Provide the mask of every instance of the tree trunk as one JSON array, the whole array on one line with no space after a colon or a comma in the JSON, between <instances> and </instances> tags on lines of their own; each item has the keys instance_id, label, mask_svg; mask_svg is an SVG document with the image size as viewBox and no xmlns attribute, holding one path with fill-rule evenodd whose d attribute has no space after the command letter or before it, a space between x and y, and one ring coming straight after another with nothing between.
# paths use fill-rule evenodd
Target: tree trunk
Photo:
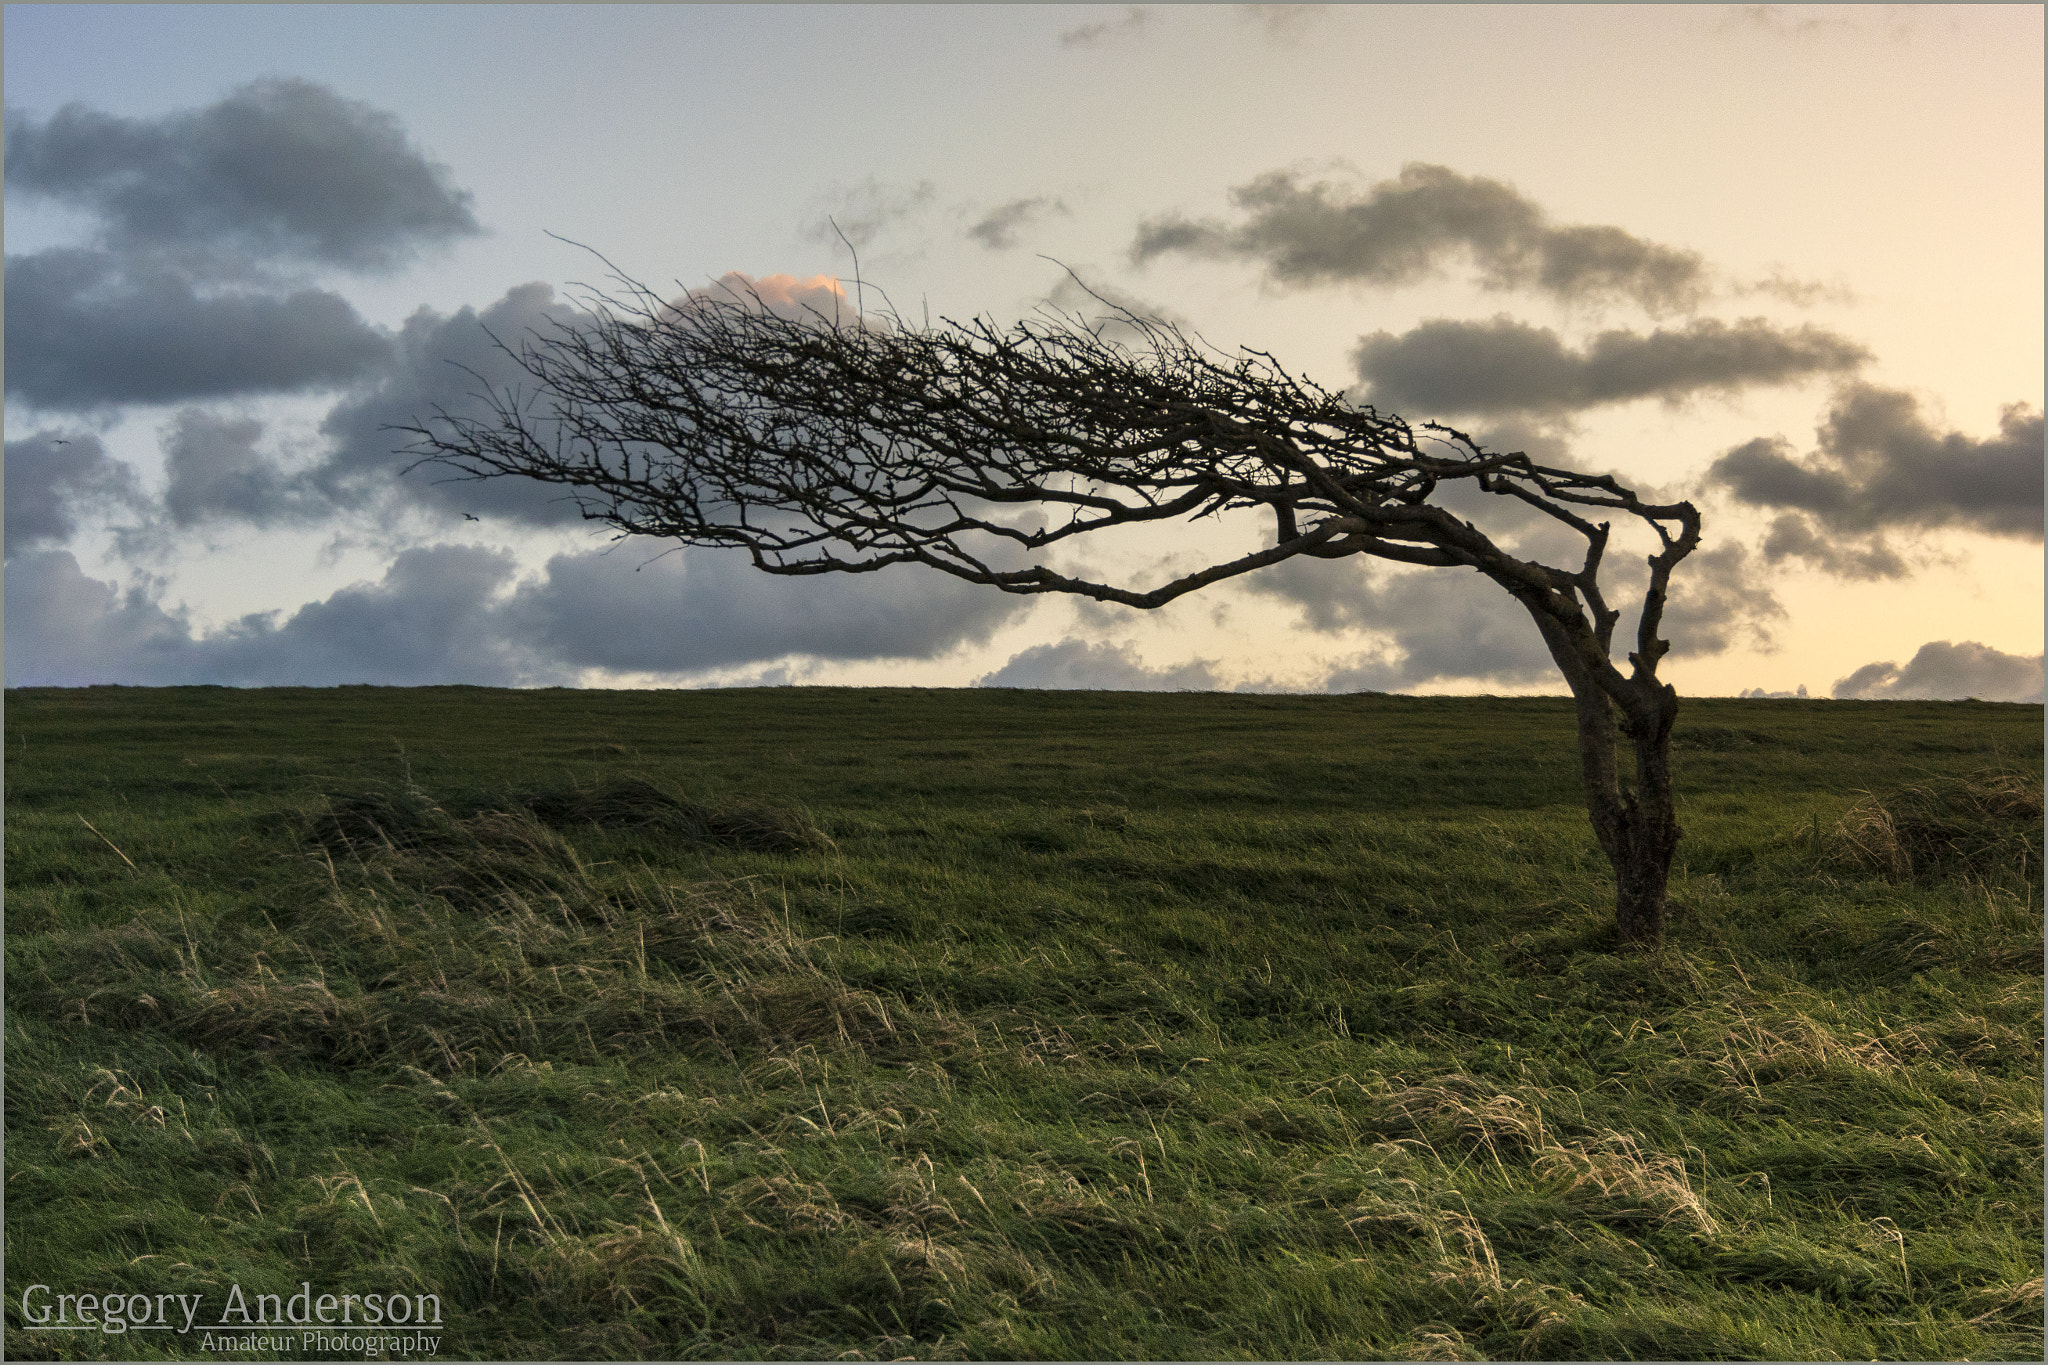
<instances>
[{"instance_id":1,"label":"tree trunk","mask_svg":"<svg viewBox=\"0 0 2048 1365\"><path fill-rule=\"evenodd\" d=\"M1669 762L1670 727L1676 711L1676 695L1668 686L1658 686L1656 695L1622 713L1619 720L1635 752L1635 781L1632 788L1621 782L1616 761L1616 713L1607 695L1576 696L1583 778L1593 830L1616 875L1616 933L1623 942L1645 947L1658 946L1664 933L1666 894L1672 858L1681 833L1676 821Z\"/></svg>"},{"instance_id":2,"label":"tree trunk","mask_svg":"<svg viewBox=\"0 0 2048 1365\"><path fill-rule=\"evenodd\" d=\"M1578 743L1587 808L1596 839L1614 870L1616 882L1616 929L1623 943L1652 948L1662 941L1669 870L1681 832L1676 821L1669 758L1671 729L1679 706L1675 688L1642 678L1627 680L1628 702L1618 705L1600 685L1569 631L1541 612L1532 612L1573 694L1577 713ZM1635 781L1632 789L1621 781L1616 731L1625 733L1635 753Z\"/></svg>"},{"instance_id":3,"label":"tree trunk","mask_svg":"<svg viewBox=\"0 0 2048 1365\"><path fill-rule=\"evenodd\" d=\"M1676 821L1669 760L1670 728L1677 709L1675 692L1666 685L1658 687L1662 695L1631 716L1627 722L1637 759L1636 790L1621 793L1624 837L1617 852L1609 853L1617 877L1617 931L1623 941L1653 948L1661 942L1665 925L1666 892L1673 855L1682 834Z\"/></svg>"}]
</instances>

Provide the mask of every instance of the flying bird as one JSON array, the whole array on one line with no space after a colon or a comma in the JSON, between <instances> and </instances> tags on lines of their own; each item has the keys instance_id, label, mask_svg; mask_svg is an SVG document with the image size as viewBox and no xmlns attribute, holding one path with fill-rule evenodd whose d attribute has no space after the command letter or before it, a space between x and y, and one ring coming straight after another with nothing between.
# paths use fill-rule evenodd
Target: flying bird
<instances>
[{"instance_id":1,"label":"flying bird","mask_svg":"<svg viewBox=\"0 0 2048 1365\"><path fill-rule=\"evenodd\" d=\"M51 443L54 446L63 446L73 443L67 439L53 439Z\"/></svg>"},{"instance_id":2,"label":"flying bird","mask_svg":"<svg viewBox=\"0 0 2048 1365\"><path fill-rule=\"evenodd\" d=\"M478 521L480 520L477 516L466 512L462 514L464 519L468 521Z\"/></svg>"}]
</instances>

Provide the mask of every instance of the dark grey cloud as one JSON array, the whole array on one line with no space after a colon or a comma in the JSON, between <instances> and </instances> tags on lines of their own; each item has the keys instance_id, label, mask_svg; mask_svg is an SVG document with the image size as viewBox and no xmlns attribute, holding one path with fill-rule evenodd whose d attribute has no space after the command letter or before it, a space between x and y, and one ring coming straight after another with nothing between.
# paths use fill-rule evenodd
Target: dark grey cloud
<instances>
[{"instance_id":1,"label":"dark grey cloud","mask_svg":"<svg viewBox=\"0 0 2048 1365\"><path fill-rule=\"evenodd\" d=\"M1063 202L1055 197L1041 195L1012 200L989 211L966 230L966 235L990 249L1008 249L1016 245L1021 230L1051 213L1066 214L1068 210Z\"/></svg>"},{"instance_id":2,"label":"dark grey cloud","mask_svg":"<svg viewBox=\"0 0 2048 1365\"><path fill-rule=\"evenodd\" d=\"M397 685L460 683L502 686L554 677L563 681L568 670L537 668L517 643L506 638L489 604L513 577L515 564L508 553L476 546L440 545L405 550L394 559L380 583L356 585L304 606L280 623L264 615L247 617L223 633L198 643L208 681L267 685L319 685L341 681Z\"/></svg>"},{"instance_id":3,"label":"dark grey cloud","mask_svg":"<svg viewBox=\"0 0 2048 1365\"><path fill-rule=\"evenodd\" d=\"M1671 643L1671 658L1710 656L1745 644L1766 653L1776 647L1770 628L1788 615L1772 589L1767 566L1741 544L1729 543L1695 551L1673 574L1660 635ZM1630 613L1625 622L1627 639L1633 639L1639 613ZM1639 598L1640 588L1631 583L1631 596Z\"/></svg>"},{"instance_id":4,"label":"dark grey cloud","mask_svg":"<svg viewBox=\"0 0 2048 1365\"><path fill-rule=\"evenodd\" d=\"M1128 38L1144 32L1154 18L1147 7L1126 5L1118 17L1081 25L1062 31L1057 38L1062 47L1081 47L1094 46L1114 38Z\"/></svg>"},{"instance_id":5,"label":"dark grey cloud","mask_svg":"<svg viewBox=\"0 0 2048 1365\"><path fill-rule=\"evenodd\" d=\"M1297 171L1270 171L1229 192L1240 218L1234 223L1167 215L1142 222L1131 255L1139 264L1169 252L1260 263L1274 283L1293 287L1343 282L1396 286L1433 276L1461 257L1475 266L1481 284L1490 289L1536 291L1574 302L1631 301L1654 313L1689 310L1709 293L1708 269L1699 253L1651 242L1609 225L1554 225L1542 208L1505 182L1412 162L1395 177L1354 192L1326 182L1307 183Z\"/></svg>"},{"instance_id":6,"label":"dark grey cloud","mask_svg":"<svg viewBox=\"0 0 2048 1365\"><path fill-rule=\"evenodd\" d=\"M308 477L329 499L348 505L394 497L451 519L464 513L501 517L533 525L564 525L582 521L578 507L557 488L523 479L455 480L439 466L423 466L400 478L415 457L400 452L412 438L392 427L423 423L439 409L472 416L486 415L476 396L486 386L532 393L532 380L492 341L494 336L515 351L532 333L549 334L554 324L575 325L587 315L557 299L548 284L533 283L515 287L480 313L467 307L445 316L423 307L404 323L397 337L394 358L378 384L337 404L323 421L322 432L332 443L331 452Z\"/></svg>"},{"instance_id":7,"label":"dark grey cloud","mask_svg":"<svg viewBox=\"0 0 2048 1365\"><path fill-rule=\"evenodd\" d=\"M83 432L66 436L52 430L5 443L5 549L7 556L64 543L76 532L80 515L139 508L143 501L131 467L109 457L99 439Z\"/></svg>"},{"instance_id":8,"label":"dark grey cloud","mask_svg":"<svg viewBox=\"0 0 2048 1365\"><path fill-rule=\"evenodd\" d=\"M87 577L70 551L47 549L8 556L5 575L4 648L6 686L78 686L99 683L142 685L208 681L194 673L193 635L183 615L167 612L141 585L122 591L117 584Z\"/></svg>"},{"instance_id":9,"label":"dark grey cloud","mask_svg":"<svg viewBox=\"0 0 2048 1365\"><path fill-rule=\"evenodd\" d=\"M74 103L45 119L11 110L7 120L5 178L10 194L44 197L83 211L97 222L93 244L7 258L6 390L9 396L46 408L77 411L130 403L166 403L344 387L366 378L387 360L391 340L335 292L285 282L304 268L391 269L427 248L480 232L465 194L411 143L395 117L305 80L268 80L243 87L212 106L149 119L118 118Z\"/></svg>"},{"instance_id":10,"label":"dark grey cloud","mask_svg":"<svg viewBox=\"0 0 2048 1365\"><path fill-rule=\"evenodd\" d=\"M1068 637L1056 643L1033 646L1016 654L1000 668L975 680L976 687L1066 690L1150 691L1217 690L1220 685L1209 664L1202 660L1157 668L1147 667L1129 644L1114 645Z\"/></svg>"},{"instance_id":11,"label":"dark grey cloud","mask_svg":"<svg viewBox=\"0 0 2048 1365\"><path fill-rule=\"evenodd\" d=\"M1362 559L1322 560L1296 557L1245 579L1252 593L1279 597L1302 610L1304 624L1320 634L1367 630L1391 636L1391 646L1368 670L1336 690L1387 690L1445 679L1489 679L1505 683L1539 682L1555 676L1555 667L1528 612L1493 584L1472 574L1443 571L1391 572L1368 566Z\"/></svg>"},{"instance_id":12,"label":"dark grey cloud","mask_svg":"<svg viewBox=\"0 0 2048 1365\"><path fill-rule=\"evenodd\" d=\"M1925 643L1903 667L1889 660L1866 665L1835 684L1831 692L1837 699L1964 699L2040 703L2043 699L2043 655L2015 656L1979 643L1941 641Z\"/></svg>"},{"instance_id":13,"label":"dark grey cloud","mask_svg":"<svg viewBox=\"0 0 2048 1365\"><path fill-rule=\"evenodd\" d=\"M87 575L68 551L32 550L8 558L4 651L9 685L220 683L234 685L329 685L339 683L516 685L573 683L588 669L679 674L788 659L901 659L934 657L965 643L978 643L1027 604L1023 599L910 569L850 578L786 580L759 573L741 557L685 552L646 562L659 545L623 545L613 552L555 556L542 574L519 583L511 554L474 545L440 544L400 552L378 582L354 584L292 611L249 615L212 634L196 633L184 612L165 608L159 589L102 582Z\"/></svg>"},{"instance_id":14,"label":"dark grey cloud","mask_svg":"<svg viewBox=\"0 0 2048 1365\"><path fill-rule=\"evenodd\" d=\"M942 574L903 567L859 576L778 577L758 571L742 553L678 552L661 556L659 543L635 541L604 551L553 557L543 580L522 586L506 608L507 628L542 656L565 664L625 671L679 672L730 666L799 654L823 659L933 658L965 643L979 643L1026 605L1024 599L962 582Z\"/></svg>"},{"instance_id":15,"label":"dark grey cloud","mask_svg":"<svg viewBox=\"0 0 2048 1365\"><path fill-rule=\"evenodd\" d=\"M144 119L122 118L72 103L45 120L9 110L5 138L5 181L8 189L39 195L91 212L101 221L108 244L120 251L196 252L214 259L229 251L254 262L291 261L369 270L394 267L426 247L479 233L469 194L454 187L448 171L415 148L396 117L304 79L272 79L244 86L212 106Z\"/></svg>"},{"instance_id":16,"label":"dark grey cloud","mask_svg":"<svg viewBox=\"0 0 2048 1365\"><path fill-rule=\"evenodd\" d=\"M1473 427L1468 433L1485 451L1526 453L1539 463L1563 466L1577 463L1567 433L1542 415L1516 413L1493 418ZM1438 499L1466 497L1472 506L1519 504L1519 500L1487 494L1461 480L1450 487L1440 485ZM1542 516L1531 507L1532 520ZM1639 492L1648 492L1638 483L1634 483Z\"/></svg>"},{"instance_id":17,"label":"dark grey cloud","mask_svg":"<svg viewBox=\"0 0 2048 1365\"><path fill-rule=\"evenodd\" d=\"M361 380L386 361L392 344L385 334L366 323L346 300L329 291L306 289L284 294L201 290L176 270L88 249L57 249L6 260L5 386L8 395L44 408L79 411L127 403L165 403L241 395L290 393L342 386Z\"/></svg>"},{"instance_id":18,"label":"dark grey cloud","mask_svg":"<svg viewBox=\"0 0 2048 1365\"><path fill-rule=\"evenodd\" d=\"M1815 568L1838 577L1859 580L1877 580L1902 578L1911 571L1908 562L1880 534L1863 537L1839 537L1824 533L1812 518L1800 513L1783 513L1773 520L1760 546L1764 558L1773 563L1801 559Z\"/></svg>"},{"instance_id":19,"label":"dark grey cloud","mask_svg":"<svg viewBox=\"0 0 2048 1365\"><path fill-rule=\"evenodd\" d=\"M1825 540L1874 536L1886 530L1923 531L1952 528L2037 541L2043 536L2044 454L2042 412L2020 403L2004 408L1996 435L1979 438L1937 429L1909 392L1859 384L1838 393L1817 433L1817 449L1800 458L1783 438L1759 438L1725 453L1711 465L1707 478L1744 504L1786 511L1766 544L1780 556L1802 555L1829 567L1826 555L1810 548Z\"/></svg>"},{"instance_id":20,"label":"dark grey cloud","mask_svg":"<svg viewBox=\"0 0 2048 1365\"><path fill-rule=\"evenodd\" d=\"M345 682L415 685L458 683L492 685L571 680L571 671L537 665L504 637L489 606L514 572L509 555L477 547L444 545L408 550L394 560L381 582L347 587L280 620L282 613L251 615L212 635L197 635L183 611L169 611L142 585L126 589L88 577L68 551L48 551L10 560L6 580L5 653L8 686L126 684L328 685Z\"/></svg>"},{"instance_id":21,"label":"dark grey cloud","mask_svg":"<svg viewBox=\"0 0 2048 1365\"><path fill-rule=\"evenodd\" d=\"M1381 331L1362 338L1352 357L1367 402L1413 415L1517 413L1559 415L1650 396L1671 402L1703 394L1731 394L1751 386L1789 383L1852 370L1871 358L1867 349L1819 326L1783 328L1757 317L1731 324L1709 318L1646 333L1620 329L1602 331L1581 347L1568 346L1555 331L1499 316L1489 321L1430 320L1401 335Z\"/></svg>"},{"instance_id":22,"label":"dark grey cloud","mask_svg":"<svg viewBox=\"0 0 2048 1365\"><path fill-rule=\"evenodd\" d=\"M466 307L449 316L421 308L398 329L391 360L373 385L363 384L331 409L320 427L329 451L293 488L294 495L316 493L334 505L389 510L409 506L451 521L464 515L504 519L532 526L567 526L584 521L575 499L560 487L519 478L465 479L438 465L413 466L417 457L406 449L416 439L398 428L434 422L436 411L481 418L490 414L480 395L486 390L537 398L535 384L514 358L523 345L593 321L590 314L539 282L514 287L482 311ZM735 272L675 299L669 307L686 310L695 296L751 300L788 317L833 316L841 309L854 314L848 292L829 275L800 280L783 274L753 279ZM543 411L532 414L533 431L544 441L553 431Z\"/></svg>"},{"instance_id":23,"label":"dark grey cloud","mask_svg":"<svg viewBox=\"0 0 2048 1365\"><path fill-rule=\"evenodd\" d=\"M177 413L162 435L168 482L162 503L172 522L180 527L233 518L259 525L326 517L334 507L302 478L288 474L274 456L258 448L266 429L261 421L187 409Z\"/></svg>"}]
</instances>

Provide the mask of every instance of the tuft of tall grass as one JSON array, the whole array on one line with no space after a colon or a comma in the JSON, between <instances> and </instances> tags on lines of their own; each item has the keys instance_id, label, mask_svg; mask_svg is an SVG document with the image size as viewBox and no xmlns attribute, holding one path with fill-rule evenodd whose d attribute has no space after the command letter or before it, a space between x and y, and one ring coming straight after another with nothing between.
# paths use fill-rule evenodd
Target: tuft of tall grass
<instances>
[{"instance_id":1,"label":"tuft of tall grass","mask_svg":"<svg viewBox=\"0 0 2048 1365\"><path fill-rule=\"evenodd\" d=\"M1962 876L2024 884L2030 869L2039 869L2042 854L2043 794L2041 773L1992 766L1962 775L1933 776L1886 791L1865 794L1834 825L1833 840L1838 858L1903 879L1919 876Z\"/></svg>"}]
</instances>

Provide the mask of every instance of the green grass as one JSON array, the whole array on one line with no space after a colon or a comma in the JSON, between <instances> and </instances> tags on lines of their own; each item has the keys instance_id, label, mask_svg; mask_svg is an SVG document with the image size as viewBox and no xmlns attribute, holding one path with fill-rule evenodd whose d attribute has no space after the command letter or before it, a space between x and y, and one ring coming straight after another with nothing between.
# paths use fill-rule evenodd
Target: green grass
<instances>
[{"instance_id":1,"label":"green grass","mask_svg":"<svg viewBox=\"0 0 2048 1365\"><path fill-rule=\"evenodd\" d=\"M1675 746L1683 825L1669 945L1653 955L1616 950L1609 880L1578 796L1567 701L805 689L675 693L91 688L6 694L6 1352L15 1358L200 1355L198 1335L30 1333L21 1292L183 1294L436 1293L445 1307L441 1357L2039 1359L2042 1351L2041 708L1967 703L1688 702Z\"/></svg>"}]
</instances>

